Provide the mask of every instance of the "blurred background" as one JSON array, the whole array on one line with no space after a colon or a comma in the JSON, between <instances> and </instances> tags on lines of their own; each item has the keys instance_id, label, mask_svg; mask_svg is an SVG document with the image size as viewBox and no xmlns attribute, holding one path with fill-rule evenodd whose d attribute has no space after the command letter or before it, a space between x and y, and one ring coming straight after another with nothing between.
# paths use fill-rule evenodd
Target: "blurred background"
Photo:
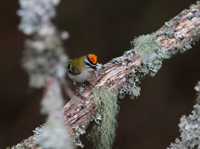
<instances>
[{"instance_id":1,"label":"blurred background","mask_svg":"<svg viewBox=\"0 0 200 149\"><path fill-rule=\"evenodd\" d=\"M172 18L183 10L196 1L194 0L102 0L63 0L57 8L57 17L53 20L59 30L65 30L69 32L70 38L64 44L67 54L72 58L78 57L90 53L97 54L99 63L105 63L115 57L122 55L124 51L130 49L130 41L139 35L151 33L157 30L167 21ZM146 77L141 85L142 89L141 94L138 99L130 100L128 96L119 102L120 108L120 112L117 117L118 123L117 135L112 149L163 149L169 146L179 135L179 130L178 126L181 115L188 115L191 111L195 102L196 94L194 87L200 79L200 43L197 43L192 49L183 54L178 55L165 63L162 68L155 77ZM19 7L18 0L7 0L5 1L0 1L0 95L0 148L5 148L8 146L14 145L31 135L34 128L45 122L45 117L40 114L40 100L42 97L43 90L36 89L28 92L28 76L21 66L21 61L23 53L25 36L16 29L21 19L15 14ZM92 149L92 144L83 135L82 140L85 145L85 149ZM66 98L66 102L70 99Z\"/></svg>"}]
</instances>

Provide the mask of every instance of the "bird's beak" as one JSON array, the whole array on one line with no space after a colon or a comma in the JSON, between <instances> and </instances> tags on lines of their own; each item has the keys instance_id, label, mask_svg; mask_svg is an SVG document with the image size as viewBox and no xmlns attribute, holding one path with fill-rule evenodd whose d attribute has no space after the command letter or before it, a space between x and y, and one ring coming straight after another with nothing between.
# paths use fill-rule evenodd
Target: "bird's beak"
<instances>
[{"instance_id":1,"label":"bird's beak","mask_svg":"<svg viewBox=\"0 0 200 149\"><path fill-rule=\"evenodd\" d=\"M92 67L95 71L96 69L96 65L92 65Z\"/></svg>"}]
</instances>

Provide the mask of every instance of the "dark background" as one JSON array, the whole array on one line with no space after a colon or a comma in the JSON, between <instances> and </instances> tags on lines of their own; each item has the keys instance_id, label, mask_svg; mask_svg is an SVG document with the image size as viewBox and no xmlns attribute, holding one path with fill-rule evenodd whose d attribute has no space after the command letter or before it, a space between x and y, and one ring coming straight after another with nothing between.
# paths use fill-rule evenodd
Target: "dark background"
<instances>
[{"instance_id":1,"label":"dark background","mask_svg":"<svg viewBox=\"0 0 200 149\"><path fill-rule=\"evenodd\" d=\"M126 50L130 49L130 41L142 34L152 33L161 27L164 23L196 1L194 0L113 0L63 0L57 8L58 14L54 21L59 30L67 30L70 34L70 38L64 44L66 51L72 59L88 53L95 53L98 57L99 63L105 63L113 58L121 55ZM117 136L112 149L164 149L179 136L178 124L182 115L188 115L191 111L196 97L196 93L194 87L200 78L200 44L198 43L190 50L167 61L155 77L146 77L143 81L141 95L138 99L130 100L129 97L120 101L120 112L117 118L118 122ZM26 37L16 29L21 19L15 14L19 6L17 0L7 0L5 1L0 1L0 97L0 148L4 148L16 144L31 135L34 128L44 123L45 117L39 114L40 106L40 100L42 96L42 90L34 90L28 93L28 76L21 67L21 62L22 54L24 49L23 44ZM92 149L92 144L83 137L83 141L86 149Z\"/></svg>"}]
</instances>

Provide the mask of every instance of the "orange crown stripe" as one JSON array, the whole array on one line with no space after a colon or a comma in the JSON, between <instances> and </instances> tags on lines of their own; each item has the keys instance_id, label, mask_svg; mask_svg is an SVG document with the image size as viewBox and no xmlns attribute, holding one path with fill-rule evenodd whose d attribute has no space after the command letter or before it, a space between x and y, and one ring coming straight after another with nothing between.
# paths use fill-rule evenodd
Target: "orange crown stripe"
<instances>
[{"instance_id":1,"label":"orange crown stripe","mask_svg":"<svg viewBox=\"0 0 200 149\"><path fill-rule=\"evenodd\" d=\"M89 54L88 56L91 61L95 64L97 63L97 56L93 54Z\"/></svg>"}]
</instances>

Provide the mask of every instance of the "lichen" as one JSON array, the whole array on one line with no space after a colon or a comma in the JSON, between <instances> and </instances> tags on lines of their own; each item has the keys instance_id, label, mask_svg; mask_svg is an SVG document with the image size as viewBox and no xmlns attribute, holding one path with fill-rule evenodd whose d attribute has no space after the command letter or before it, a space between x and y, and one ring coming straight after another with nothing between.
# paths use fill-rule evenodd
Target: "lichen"
<instances>
[{"instance_id":1,"label":"lichen","mask_svg":"<svg viewBox=\"0 0 200 149\"><path fill-rule=\"evenodd\" d=\"M125 51L123 54L123 56L117 57L112 59L108 64L115 63L120 63L125 61L126 60L132 60L134 55L135 55L135 53L133 49L131 50Z\"/></svg>"},{"instance_id":2,"label":"lichen","mask_svg":"<svg viewBox=\"0 0 200 149\"><path fill-rule=\"evenodd\" d=\"M64 78L66 70L65 69L65 65L67 61L67 57L64 53L64 49L63 49L61 41L55 28L53 27L48 29L52 32L47 35L43 36L37 35L31 40L27 40L26 43L26 50L24 51L23 66L28 73L30 77L29 85L32 87L43 87L45 84L51 77L53 75L57 76L59 78Z\"/></svg>"},{"instance_id":3,"label":"lichen","mask_svg":"<svg viewBox=\"0 0 200 149\"><path fill-rule=\"evenodd\" d=\"M96 73L101 70L105 68L105 66L100 63L97 63L96 68Z\"/></svg>"},{"instance_id":4,"label":"lichen","mask_svg":"<svg viewBox=\"0 0 200 149\"><path fill-rule=\"evenodd\" d=\"M126 82L119 91L118 95L119 99L123 99L127 93L128 94L129 94L131 99L135 99L134 98L139 96L140 94L140 92L141 88L139 86L141 78L141 75L137 75L139 74L143 74L139 72L137 74L135 68L133 67L126 75Z\"/></svg>"},{"instance_id":5,"label":"lichen","mask_svg":"<svg viewBox=\"0 0 200 149\"><path fill-rule=\"evenodd\" d=\"M185 44L181 47L181 51L182 53L192 48L191 43L187 43Z\"/></svg>"},{"instance_id":6,"label":"lichen","mask_svg":"<svg viewBox=\"0 0 200 149\"><path fill-rule=\"evenodd\" d=\"M65 70L65 65L68 60L67 56L64 54L64 50L62 46L62 39L67 39L67 32L60 33L56 29L51 22L51 19L56 16L55 7L61 1L59 0L19 0L21 8L16 13L22 18L20 23L19 28L24 34L28 35L32 35L33 39L26 40L23 62L23 67L28 73L30 77L29 85L32 87L44 87L46 83L49 79L53 75L59 78L64 78L66 69Z\"/></svg>"},{"instance_id":7,"label":"lichen","mask_svg":"<svg viewBox=\"0 0 200 149\"><path fill-rule=\"evenodd\" d=\"M177 33L174 34L176 39L179 40L181 40L185 38L185 34L183 32L179 33L181 32Z\"/></svg>"},{"instance_id":8,"label":"lichen","mask_svg":"<svg viewBox=\"0 0 200 149\"><path fill-rule=\"evenodd\" d=\"M96 114L94 117L93 115L91 121L93 121L97 124L100 124L102 120L102 116L100 114Z\"/></svg>"},{"instance_id":9,"label":"lichen","mask_svg":"<svg viewBox=\"0 0 200 149\"><path fill-rule=\"evenodd\" d=\"M181 135L180 136L180 137L175 140L175 143L171 143L170 147L166 148L169 149L200 149L200 127L199 129L200 123L200 101L200 83L199 81L196 87L195 85L195 90L196 90L198 95L197 99L197 103L194 105L194 109L190 115L186 117L185 115L181 117L179 126Z\"/></svg>"},{"instance_id":10,"label":"lichen","mask_svg":"<svg viewBox=\"0 0 200 149\"><path fill-rule=\"evenodd\" d=\"M73 138L74 142L75 140L76 146L80 146L82 148L85 146L83 145L81 139L80 141L80 136L86 133L86 131L87 125L81 124L83 125L77 126L79 125L74 125L72 128L74 132L75 133L71 134Z\"/></svg>"},{"instance_id":11,"label":"lichen","mask_svg":"<svg viewBox=\"0 0 200 149\"><path fill-rule=\"evenodd\" d=\"M66 145L69 149L73 149L74 147L74 145L69 134L67 133L66 129L68 128L67 125L66 120L65 122L63 114L61 111L64 105L64 102L62 98L61 92L61 88L58 81L56 80L52 80L51 85L50 83L47 89L41 103L42 107L41 113L49 115L47 116L47 120L48 124L42 131L40 129L36 129L36 133L40 135L37 135L36 137L36 141L41 147L46 149L55 148L62 149L66 148Z\"/></svg>"},{"instance_id":12,"label":"lichen","mask_svg":"<svg viewBox=\"0 0 200 149\"><path fill-rule=\"evenodd\" d=\"M85 89L84 84L81 84L78 88L77 86L76 92L80 94L81 94L84 90Z\"/></svg>"},{"instance_id":13,"label":"lichen","mask_svg":"<svg viewBox=\"0 0 200 149\"><path fill-rule=\"evenodd\" d=\"M108 87L103 86L102 88L98 90L94 89L93 91L94 99L95 110L97 113L97 114L101 115L102 120L98 121L101 124L95 124L92 129L91 132L88 137L94 144L94 149L111 149L115 138L115 133L117 125L117 123L116 116L119 111L119 108L117 102L117 98L116 93L111 92Z\"/></svg>"},{"instance_id":14,"label":"lichen","mask_svg":"<svg viewBox=\"0 0 200 149\"><path fill-rule=\"evenodd\" d=\"M165 22L165 25L168 27L172 27L172 24L169 22Z\"/></svg>"},{"instance_id":15,"label":"lichen","mask_svg":"<svg viewBox=\"0 0 200 149\"><path fill-rule=\"evenodd\" d=\"M181 19L181 16L178 15L173 18L173 19L178 21L179 20Z\"/></svg>"},{"instance_id":16,"label":"lichen","mask_svg":"<svg viewBox=\"0 0 200 149\"><path fill-rule=\"evenodd\" d=\"M195 17L200 17L200 12L198 12L194 14L189 16L188 19L190 20Z\"/></svg>"},{"instance_id":17,"label":"lichen","mask_svg":"<svg viewBox=\"0 0 200 149\"><path fill-rule=\"evenodd\" d=\"M7 147L7 149L31 149L38 144L38 137L42 135L42 133L48 124L49 123L44 123L44 124L36 128L34 129L36 130L33 130L34 135L33 136L31 140L32 141L23 140L22 143L18 143L17 145L11 147Z\"/></svg>"},{"instance_id":18,"label":"lichen","mask_svg":"<svg viewBox=\"0 0 200 149\"><path fill-rule=\"evenodd\" d=\"M153 34L142 35L137 38L136 38L131 42L133 49L134 47L134 52L140 56L142 60L142 61L146 61L148 59L154 59L155 55L155 51L158 51L161 47L160 48L160 44L159 42L155 42L156 38L156 36L153 32Z\"/></svg>"},{"instance_id":19,"label":"lichen","mask_svg":"<svg viewBox=\"0 0 200 149\"><path fill-rule=\"evenodd\" d=\"M187 8L186 10L185 8L184 10L173 18L173 19L178 21L179 20L180 20L182 16L186 15L188 12Z\"/></svg>"},{"instance_id":20,"label":"lichen","mask_svg":"<svg viewBox=\"0 0 200 149\"><path fill-rule=\"evenodd\" d=\"M49 23L52 18L55 17L55 9L54 7L59 4L60 0L23 0L19 0L21 8L21 9L17 11L17 13L21 18L21 22L19 26L19 29L25 33L26 35L30 35L33 34L38 31L38 30L41 26L39 25Z\"/></svg>"},{"instance_id":21,"label":"lichen","mask_svg":"<svg viewBox=\"0 0 200 149\"><path fill-rule=\"evenodd\" d=\"M193 35L196 36L200 33L200 28L194 28L193 31Z\"/></svg>"},{"instance_id":22,"label":"lichen","mask_svg":"<svg viewBox=\"0 0 200 149\"><path fill-rule=\"evenodd\" d=\"M11 147L7 147L6 149L26 149L26 147L20 143L16 145Z\"/></svg>"},{"instance_id":23,"label":"lichen","mask_svg":"<svg viewBox=\"0 0 200 149\"><path fill-rule=\"evenodd\" d=\"M163 35L165 35L166 38L169 39L167 38L172 38L174 34L174 31L170 29L166 29L166 30L160 32L156 34L157 37Z\"/></svg>"},{"instance_id":24,"label":"lichen","mask_svg":"<svg viewBox=\"0 0 200 149\"><path fill-rule=\"evenodd\" d=\"M179 15L180 16L186 15L188 12L188 11L189 10L185 9L182 11L181 12Z\"/></svg>"},{"instance_id":25,"label":"lichen","mask_svg":"<svg viewBox=\"0 0 200 149\"><path fill-rule=\"evenodd\" d=\"M139 86L141 82L145 75L155 76L157 72L161 67L164 59L169 59L173 54L174 56L175 52L173 49L166 49L165 47L161 47L159 42L155 41L157 36L164 34L168 36L168 37L172 37L173 36L173 32L169 30L166 30L162 32L157 34L152 34L144 35L140 36L132 41L131 43L133 48L132 52L133 51L140 56L142 61L142 65L138 67L133 66L130 70L126 75L126 81L119 91L118 97L121 99L124 98L126 94L129 94L131 99L135 99L136 98L140 95L140 91L141 89ZM183 45L187 47L182 47L184 48L188 48L188 45Z\"/></svg>"}]
</instances>

